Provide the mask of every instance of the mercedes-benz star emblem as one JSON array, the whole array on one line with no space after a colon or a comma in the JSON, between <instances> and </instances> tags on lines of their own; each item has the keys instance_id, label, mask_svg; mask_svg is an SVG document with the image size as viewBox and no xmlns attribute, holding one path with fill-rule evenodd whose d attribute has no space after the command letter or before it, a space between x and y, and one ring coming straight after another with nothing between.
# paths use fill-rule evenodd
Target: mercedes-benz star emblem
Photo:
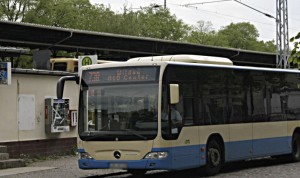
<instances>
[{"instance_id":1,"label":"mercedes-benz star emblem","mask_svg":"<svg viewBox=\"0 0 300 178\"><path fill-rule=\"evenodd\" d=\"M119 151L115 151L113 154L116 159L120 159L121 157L121 153Z\"/></svg>"}]
</instances>

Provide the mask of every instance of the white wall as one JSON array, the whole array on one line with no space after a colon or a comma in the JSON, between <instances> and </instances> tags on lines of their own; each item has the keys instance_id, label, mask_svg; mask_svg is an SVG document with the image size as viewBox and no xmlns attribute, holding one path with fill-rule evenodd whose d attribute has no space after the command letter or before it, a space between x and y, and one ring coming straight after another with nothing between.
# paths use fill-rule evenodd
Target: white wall
<instances>
[{"instance_id":1,"label":"white wall","mask_svg":"<svg viewBox=\"0 0 300 178\"><path fill-rule=\"evenodd\" d=\"M49 96L56 97L56 84L60 76L40 75L12 73L12 84L8 86L4 85L0 85L0 142L22 141L31 140L37 140L51 138L60 138L77 137L77 127L71 127L70 132L61 133L55 134L47 134L45 131L45 114L44 110L45 108L44 99ZM78 85L74 82L66 82L65 87L64 94L64 98L70 98L70 109L77 109L78 103L78 94L79 96ZM32 115L31 113L25 114L26 116L19 115L21 122L18 121L18 114L19 110L18 105L18 100L19 96L28 96L34 99L32 106L27 106L30 108L34 108L35 111L31 110L27 112L33 112L34 118L27 118ZM23 119L27 119L30 125L24 125L27 122Z\"/></svg>"}]
</instances>

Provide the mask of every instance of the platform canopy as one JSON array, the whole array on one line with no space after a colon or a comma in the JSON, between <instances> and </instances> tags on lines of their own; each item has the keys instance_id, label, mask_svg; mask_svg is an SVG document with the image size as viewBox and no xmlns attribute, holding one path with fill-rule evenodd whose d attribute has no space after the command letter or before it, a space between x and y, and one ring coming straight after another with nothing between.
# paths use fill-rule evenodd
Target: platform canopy
<instances>
[{"instance_id":1,"label":"platform canopy","mask_svg":"<svg viewBox=\"0 0 300 178\"><path fill-rule=\"evenodd\" d=\"M106 33L87 31L46 26L33 24L12 22L0 21L0 46L36 49L64 50L70 52L83 52L87 54L98 54L99 59L113 60L118 61L124 61L130 58L144 56L168 55L177 54L187 54L213 56L225 57L231 59L235 65L261 66L266 67L276 67L276 53L266 53L228 48L217 47L194 44L149 38L121 35Z\"/></svg>"}]
</instances>

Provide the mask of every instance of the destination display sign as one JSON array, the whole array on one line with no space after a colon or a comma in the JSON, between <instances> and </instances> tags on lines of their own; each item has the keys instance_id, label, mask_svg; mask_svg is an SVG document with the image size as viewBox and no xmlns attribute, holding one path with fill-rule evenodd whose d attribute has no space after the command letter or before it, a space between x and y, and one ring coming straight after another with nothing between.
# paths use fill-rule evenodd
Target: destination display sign
<instances>
[{"instance_id":1,"label":"destination display sign","mask_svg":"<svg viewBox=\"0 0 300 178\"><path fill-rule=\"evenodd\" d=\"M97 69L83 71L83 78L87 85L88 84L97 84L114 83L135 82L147 82L156 81L158 78L158 67L123 67L121 68Z\"/></svg>"}]
</instances>

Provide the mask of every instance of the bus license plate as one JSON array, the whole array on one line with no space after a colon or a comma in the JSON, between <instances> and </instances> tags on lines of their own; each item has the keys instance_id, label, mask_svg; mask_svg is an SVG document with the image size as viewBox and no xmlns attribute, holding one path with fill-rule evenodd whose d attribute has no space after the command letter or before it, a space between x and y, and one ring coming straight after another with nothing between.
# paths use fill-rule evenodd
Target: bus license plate
<instances>
[{"instance_id":1,"label":"bus license plate","mask_svg":"<svg viewBox=\"0 0 300 178\"><path fill-rule=\"evenodd\" d=\"M113 169L126 169L127 168L127 164L125 163L110 163L110 168Z\"/></svg>"}]
</instances>

